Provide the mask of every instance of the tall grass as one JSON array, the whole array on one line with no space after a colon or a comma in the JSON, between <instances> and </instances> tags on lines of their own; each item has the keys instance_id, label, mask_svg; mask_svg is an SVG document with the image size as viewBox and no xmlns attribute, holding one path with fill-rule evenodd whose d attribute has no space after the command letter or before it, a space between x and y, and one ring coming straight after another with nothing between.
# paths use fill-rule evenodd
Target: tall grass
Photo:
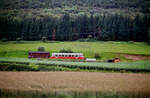
<instances>
[{"instance_id":1,"label":"tall grass","mask_svg":"<svg viewBox=\"0 0 150 98\"><path fill-rule=\"evenodd\" d=\"M60 92L56 92L52 91L53 92L48 92L32 91L20 91L18 90L14 91L3 89L1 89L0 92L0 97L3 98L149 98L149 94L133 93L121 93L117 92L119 93L107 92L89 92L91 91L87 92L76 92L78 91L70 92L63 92L65 91Z\"/></svg>"}]
</instances>

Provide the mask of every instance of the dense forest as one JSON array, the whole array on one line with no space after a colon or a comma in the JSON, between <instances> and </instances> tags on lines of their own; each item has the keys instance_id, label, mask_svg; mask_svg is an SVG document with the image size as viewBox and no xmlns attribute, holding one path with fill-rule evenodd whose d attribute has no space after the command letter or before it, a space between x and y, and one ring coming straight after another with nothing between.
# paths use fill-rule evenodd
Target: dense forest
<instances>
[{"instance_id":1,"label":"dense forest","mask_svg":"<svg viewBox=\"0 0 150 98\"><path fill-rule=\"evenodd\" d=\"M39 40L43 39L54 40L69 41L83 39L87 38L97 40L103 40L105 41L110 40L117 41L115 40L128 41L150 41L150 1L146 0L60 0L6 0L0 0L0 40Z\"/></svg>"}]
</instances>

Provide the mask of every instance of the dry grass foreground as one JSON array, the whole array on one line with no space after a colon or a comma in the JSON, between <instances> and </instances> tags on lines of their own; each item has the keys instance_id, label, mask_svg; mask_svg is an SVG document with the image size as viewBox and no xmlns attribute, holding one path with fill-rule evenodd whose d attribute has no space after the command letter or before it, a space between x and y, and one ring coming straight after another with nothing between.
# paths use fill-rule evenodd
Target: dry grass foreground
<instances>
[{"instance_id":1,"label":"dry grass foreground","mask_svg":"<svg viewBox=\"0 0 150 98\"><path fill-rule=\"evenodd\" d=\"M0 72L0 89L18 90L21 91L42 91L46 92L53 91L78 91L82 92L86 91L115 92L122 92L135 93L150 94L150 74L143 74L123 73L111 73L93 72Z\"/></svg>"}]
</instances>

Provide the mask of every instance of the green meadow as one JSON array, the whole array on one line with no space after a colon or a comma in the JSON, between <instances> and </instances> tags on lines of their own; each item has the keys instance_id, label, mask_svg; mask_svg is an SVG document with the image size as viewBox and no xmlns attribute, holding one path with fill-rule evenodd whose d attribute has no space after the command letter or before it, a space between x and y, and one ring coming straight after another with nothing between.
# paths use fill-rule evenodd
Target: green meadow
<instances>
[{"instance_id":1,"label":"green meadow","mask_svg":"<svg viewBox=\"0 0 150 98\"><path fill-rule=\"evenodd\" d=\"M95 53L97 53L102 57L98 60L105 60L110 59L115 57L119 57L120 59L124 61L128 61L127 59L120 55L121 54L123 53L128 54L137 54L146 55L150 55L150 46L143 42L115 42L111 41L105 42L101 41L91 42L80 42L76 41L72 42L62 42L58 41L54 42L50 42L30 41L18 41L20 42L14 41L11 41L7 42L0 42L0 57L12 57L27 58L28 56L28 51L37 51L37 48L41 46L45 47L45 50L51 53L55 52L59 52L59 50L64 49L70 49L74 52L79 52L83 53L86 58L93 58Z\"/></svg>"},{"instance_id":2,"label":"green meadow","mask_svg":"<svg viewBox=\"0 0 150 98\"><path fill-rule=\"evenodd\" d=\"M45 59L36 60L38 59L17 58L1 58L0 56L0 70L5 71L14 71L12 70L21 71L100 71L104 70L109 71L118 71L122 72L123 71L140 72L150 72L150 61L145 61L127 62L112 63L102 62L80 62L62 61L56 61ZM19 70L16 70L17 69Z\"/></svg>"},{"instance_id":3,"label":"green meadow","mask_svg":"<svg viewBox=\"0 0 150 98\"><path fill-rule=\"evenodd\" d=\"M11 71L15 72L19 71L23 71L27 72L34 71L40 72L40 71L44 72L51 71L56 71L77 72L112 72L112 75L114 72L127 73L125 72L132 73L145 73L149 74L150 72L150 60L133 61L126 58L121 55L123 54L150 55L150 45L147 44L143 42L115 42L111 41L105 42L101 41L91 42L81 42L77 41L71 42L59 42L61 41L56 42L52 42L48 41L49 42L31 41L11 41L7 42L0 42L0 71ZM51 92L47 93L40 93L36 91L34 92L30 92L13 91L5 89L0 89L0 97L5 98L11 97L16 98L20 97L39 98L72 98L138 98L147 98L150 96L140 92L134 94L134 93L123 92L123 94L118 92L113 92L111 93L103 91L104 92L95 92L91 93L87 92L83 92L83 94L79 92L72 92L72 94L68 95L65 91L65 93L58 92L60 93L55 93ZM74 61L63 60L39 59L28 59L28 51L37 51L38 46L39 47L41 46L45 47L45 50L51 53L55 52L59 52L62 49L69 49L73 51L74 52L79 52L83 53L86 58L94 58L95 53L97 53L102 57L100 58L99 58L97 62L88 62L82 61L78 62ZM106 62L106 60L114 58L118 56L121 60L121 62L117 63L110 63Z\"/></svg>"}]
</instances>

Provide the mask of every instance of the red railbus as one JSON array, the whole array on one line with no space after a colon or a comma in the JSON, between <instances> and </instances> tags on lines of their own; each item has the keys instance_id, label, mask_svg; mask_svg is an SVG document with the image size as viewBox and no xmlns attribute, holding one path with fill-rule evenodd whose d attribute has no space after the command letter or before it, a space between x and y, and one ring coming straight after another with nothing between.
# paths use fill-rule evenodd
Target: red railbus
<instances>
[{"instance_id":1,"label":"red railbus","mask_svg":"<svg viewBox=\"0 0 150 98\"><path fill-rule=\"evenodd\" d=\"M82 53L52 53L52 57L51 55L50 59L70 59L83 60L85 59Z\"/></svg>"}]
</instances>

